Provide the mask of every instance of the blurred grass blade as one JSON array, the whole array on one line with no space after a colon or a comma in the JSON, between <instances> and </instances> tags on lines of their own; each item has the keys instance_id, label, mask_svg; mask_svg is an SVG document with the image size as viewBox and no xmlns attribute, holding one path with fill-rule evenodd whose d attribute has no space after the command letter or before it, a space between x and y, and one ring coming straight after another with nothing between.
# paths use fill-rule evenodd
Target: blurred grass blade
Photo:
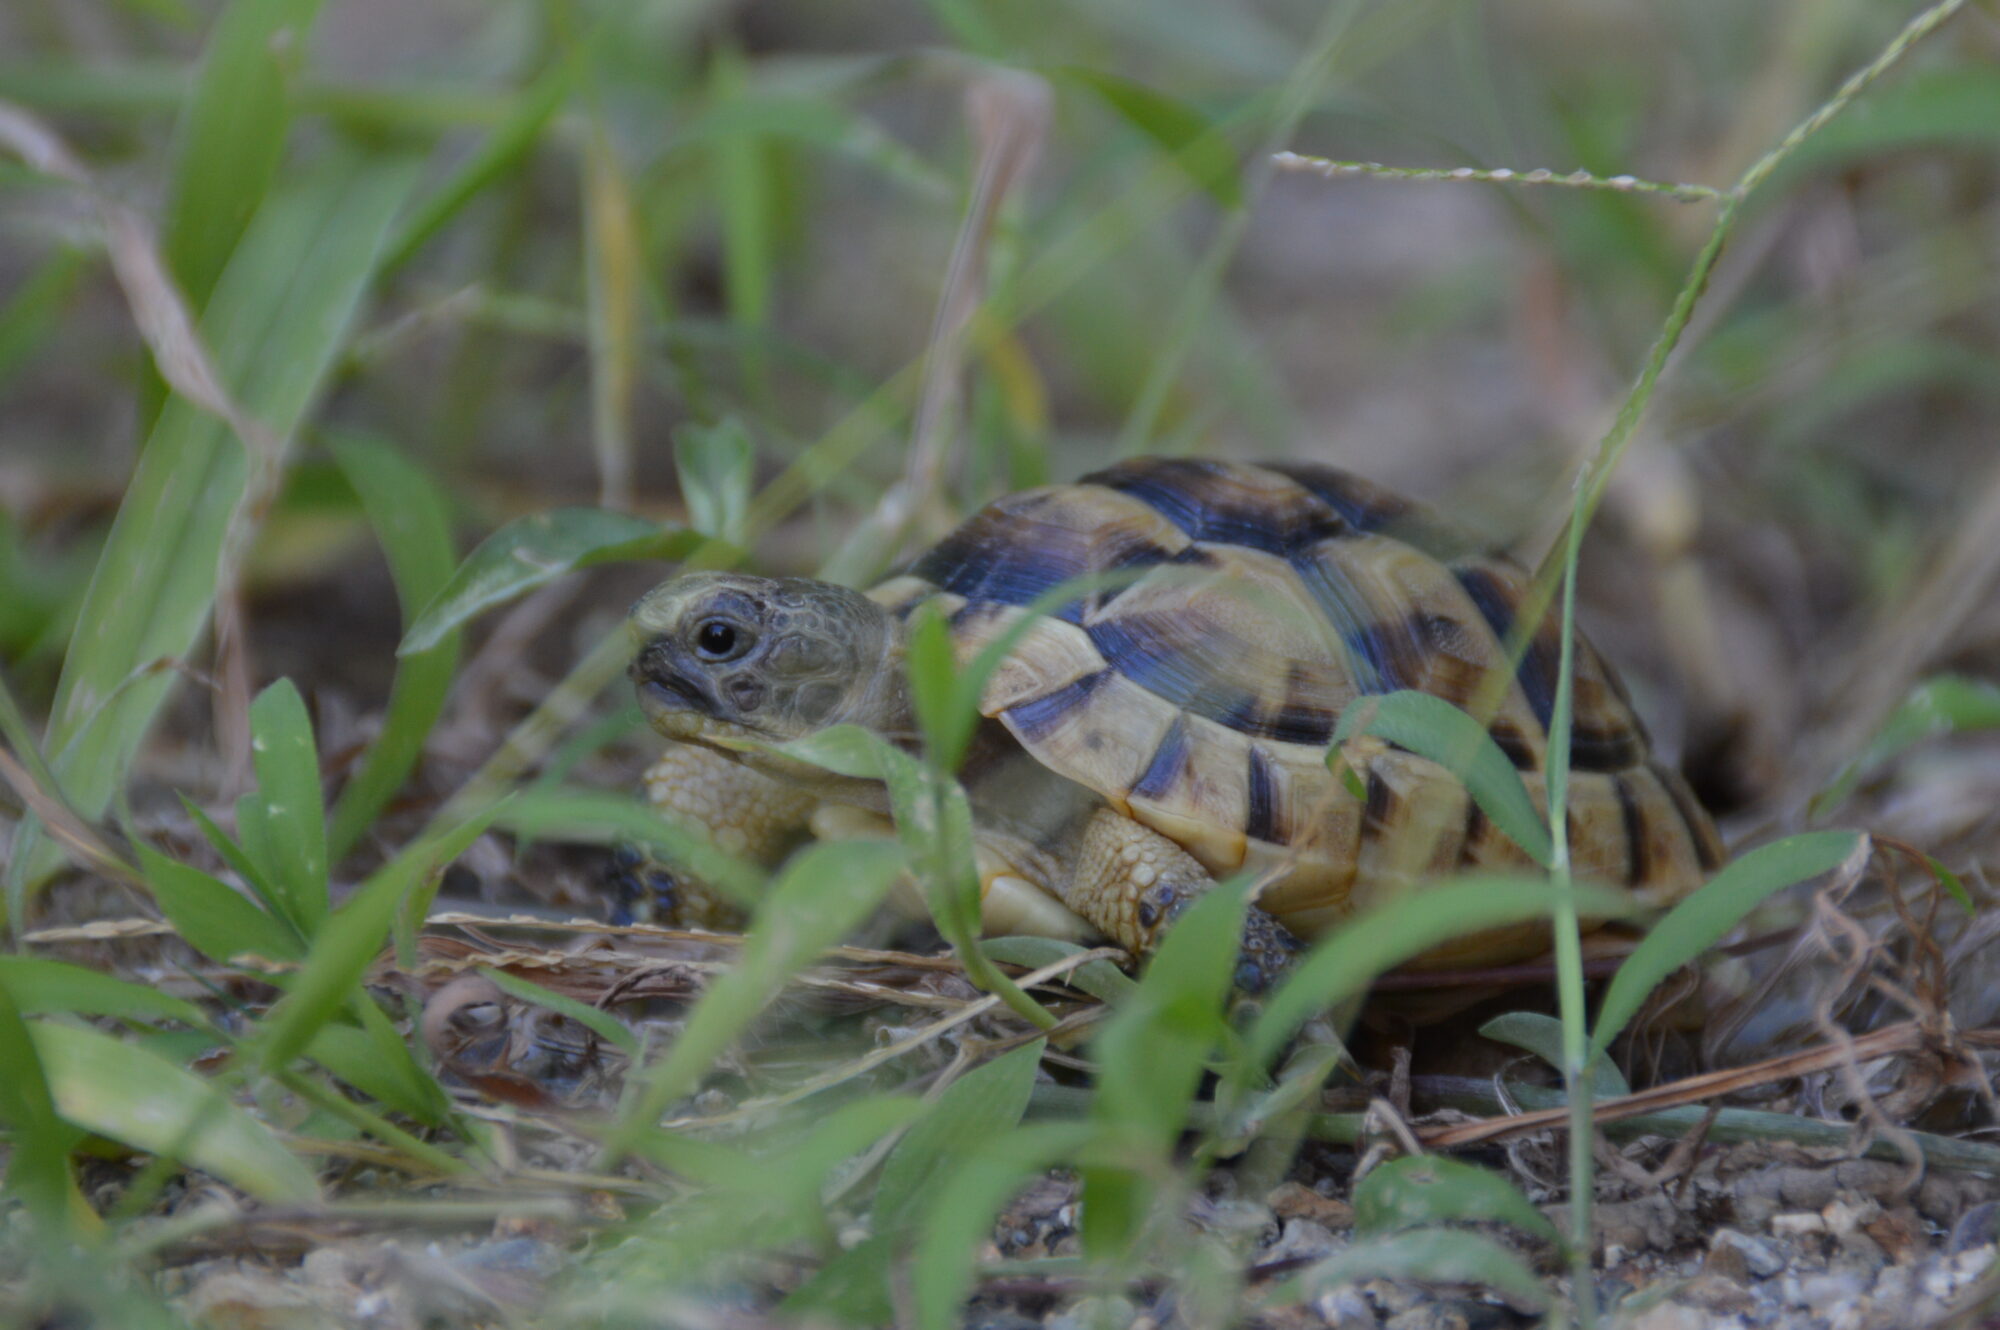
<instances>
[{"instance_id":1,"label":"blurred grass blade","mask_svg":"<svg viewBox=\"0 0 2000 1330\"><path fill-rule=\"evenodd\" d=\"M1088 949L1078 944L1060 939L1034 936L1011 936L985 939L981 947L991 959L1032 969L1040 969ZM1066 975L1063 982L1108 1003L1127 1000L1136 989L1136 981L1107 959L1089 961Z\"/></svg>"},{"instance_id":2,"label":"blurred grass blade","mask_svg":"<svg viewBox=\"0 0 2000 1330\"><path fill-rule=\"evenodd\" d=\"M1437 696L1408 689L1390 693L1358 697L1343 711L1333 736L1332 754L1337 754L1342 743L1363 734L1375 735L1443 766L1460 779L1487 818L1544 868L1553 862L1553 848L1548 828L1534 805L1518 771L1489 733L1469 714Z\"/></svg>"},{"instance_id":3,"label":"blurred grass blade","mask_svg":"<svg viewBox=\"0 0 2000 1330\"><path fill-rule=\"evenodd\" d=\"M403 657L434 648L445 636L481 612L531 591L573 570L621 560L680 558L702 542L695 532L597 508L565 508L513 520L481 542L416 619L397 650Z\"/></svg>"},{"instance_id":4,"label":"blurred grass blade","mask_svg":"<svg viewBox=\"0 0 2000 1330\"><path fill-rule=\"evenodd\" d=\"M434 190L415 205L387 247L379 270L384 277L399 270L478 195L519 167L540 142L547 127L573 91L580 66L581 45L544 71L532 85L510 100L507 118Z\"/></svg>"},{"instance_id":5,"label":"blurred grass blade","mask_svg":"<svg viewBox=\"0 0 2000 1330\"><path fill-rule=\"evenodd\" d=\"M396 913L430 875L441 871L484 831L500 808L496 806L440 835L414 842L365 881L341 907L326 918L302 966L243 1053L244 1064L265 1075L285 1067L304 1050L323 1025L350 999L368 968L381 949Z\"/></svg>"},{"instance_id":6,"label":"blurred grass blade","mask_svg":"<svg viewBox=\"0 0 2000 1330\"><path fill-rule=\"evenodd\" d=\"M674 866L684 869L740 906L754 907L763 895L765 874L760 868L721 849L701 830L677 825L636 797L598 790L559 788L520 791L495 820L497 825L525 838L578 840L608 844L630 842L646 846Z\"/></svg>"},{"instance_id":7,"label":"blurred grass blade","mask_svg":"<svg viewBox=\"0 0 2000 1330\"><path fill-rule=\"evenodd\" d=\"M1564 891L1574 891L1578 911L1594 918L1615 919L1632 913L1631 902L1621 892L1586 886L1567 888L1545 881L1477 876L1448 882L1418 884L1409 892L1361 914L1316 945L1271 995L1249 1036L1251 1063L1266 1066L1309 1017L1365 990L1374 977L1456 937L1551 915Z\"/></svg>"},{"instance_id":8,"label":"blurred grass blade","mask_svg":"<svg viewBox=\"0 0 2000 1330\"><path fill-rule=\"evenodd\" d=\"M264 1125L233 1104L215 1086L158 1055L87 1027L40 1022L31 1025L32 1038L57 1108L66 1121L140 1150L167 1156L209 1173L261 1200L282 1204L311 1204L319 1198L314 1174L285 1148Z\"/></svg>"},{"instance_id":9,"label":"blurred grass blade","mask_svg":"<svg viewBox=\"0 0 2000 1330\"><path fill-rule=\"evenodd\" d=\"M431 477L385 441L349 434L332 443L333 454L356 493L387 558L407 633L419 613L448 583L455 564L447 501ZM336 800L328 835L330 863L341 860L406 782L444 705L459 659L459 635L447 632L432 648L400 658L379 734Z\"/></svg>"},{"instance_id":10,"label":"blurred grass blade","mask_svg":"<svg viewBox=\"0 0 2000 1330\"><path fill-rule=\"evenodd\" d=\"M264 849L263 859L284 912L308 939L315 935L328 910L328 876L324 810L314 735L301 696L289 679L279 679L258 695L251 705L252 751L260 788L249 801Z\"/></svg>"},{"instance_id":11,"label":"blurred grass blade","mask_svg":"<svg viewBox=\"0 0 2000 1330\"><path fill-rule=\"evenodd\" d=\"M1000 996L1014 1011L1044 1030L1057 1020L988 959L983 949L980 889L973 852L971 813L963 788L875 733L855 725L840 725L781 746L754 745L841 774L885 783L899 838L911 854L911 866L924 887L933 921L960 959L968 978L982 989Z\"/></svg>"},{"instance_id":12,"label":"blurred grass blade","mask_svg":"<svg viewBox=\"0 0 2000 1330\"><path fill-rule=\"evenodd\" d=\"M1519 1047L1535 1055L1560 1073L1564 1064L1563 1028L1558 1018L1539 1012L1517 1011L1503 1013L1484 1023L1478 1030L1482 1037ZM1632 1093L1628 1082L1604 1050L1595 1049L1587 1065L1593 1098L1612 1098Z\"/></svg>"},{"instance_id":13,"label":"blurred grass blade","mask_svg":"<svg viewBox=\"0 0 2000 1330\"><path fill-rule=\"evenodd\" d=\"M25 1015L67 1013L137 1020L175 1020L197 1028L207 1028L207 1018L195 1004L152 987L56 960L27 956L0 956L0 984L10 993L18 1010Z\"/></svg>"},{"instance_id":14,"label":"blurred grass blade","mask_svg":"<svg viewBox=\"0 0 2000 1330\"><path fill-rule=\"evenodd\" d=\"M1029 1125L983 1142L969 1142L953 1168L935 1187L925 1210L911 1273L917 1325L921 1330L958 1330L962 1305L973 1284L979 1247L989 1240L1000 1207L1032 1177L1070 1157L1090 1140L1096 1129L1081 1123L1049 1123Z\"/></svg>"},{"instance_id":15,"label":"blurred grass blade","mask_svg":"<svg viewBox=\"0 0 2000 1330\"><path fill-rule=\"evenodd\" d=\"M0 971L0 1066L7 1070L0 1078L0 1123L8 1127L11 1139L4 1179L4 1193L19 1200L32 1221L59 1234L71 1215L92 1215L74 1188L67 1161L78 1133L61 1121L28 1024L24 1021L4 973Z\"/></svg>"},{"instance_id":16,"label":"blurred grass blade","mask_svg":"<svg viewBox=\"0 0 2000 1330\"><path fill-rule=\"evenodd\" d=\"M440 1088L415 1062L400 1039L393 1039L393 1047L367 1029L348 1024L330 1023L321 1027L307 1044L304 1055L342 1081L393 1110L432 1127L442 1124L449 1104ZM364 996L355 1005L373 1007Z\"/></svg>"},{"instance_id":17,"label":"blurred grass blade","mask_svg":"<svg viewBox=\"0 0 2000 1330\"><path fill-rule=\"evenodd\" d=\"M1239 165L1232 144L1210 119L1186 103L1150 87L1110 73L1076 66L1067 66L1045 71L1053 78L1070 81L1089 90L1126 121L1152 141L1197 185L1226 209L1241 209L1245 200Z\"/></svg>"},{"instance_id":18,"label":"blurred grass blade","mask_svg":"<svg viewBox=\"0 0 2000 1330\"><path fill-rule=\"evenodd\" d=\"M548 1009L584 1026L631 1058L636 1059L641 1051L638 1040L620 1020L609 1012L558 993L498 969L480 967L479 972L504 992L516 998Z\"/></svg>"},{"instance_id":19,"label":"blurred grass blade","mask_svg":"<svg viewBox=\"0 0 2000 1330\"><path fill-rule=\"evenodd\" d=\"M174 276L192 306L203 307L262 201L276 171L292 119L287 83L292 69L302 63L305 39L322 0L231 0L212 27L200 71L177 128L177 150L165 207L164 252Z\"/></svg>"},{"instance_id":20,"label":"blurred grass blade","mask_svg":"<svg viewBox=\"0 0 2000 1330\"><path fill-rule=\"evenodd\" d=\"M1215 884L1186 910L1150 960L1134 995L1118 1007L1092 1044L1099 1068L1091 1115L1122 1148L1164 1163L1187 1120L1193 1099L1212 1054L1229 1033L1221 1013L1241 951L1247 883L1239 881ZM1119 1163L1083 1169L1083 1248L1094 1260L1122 1254L1136 1240L1151 1209L1154 1190L1146 1170Z\"/></svg>"},{"instance_id":21,"label":"blurred grass blade","mask_svg":"<svg viewBox=\"0 0 2000 1330\"><path fill-rule=\"evenodd\" d=\"M1274 1302L1309 1301L1338 1286L1370 1279L1401 1279L1429 1283L1478 1285L1498 1290L1512 1303L1544 1309L1551 1301L1548 1289L1515 1254L1495 1240L1476 1233L1444 1229L1421 1229L1361 1242L1316 1265L1279 1288L1271 1297Z\"/></svg>"},{"instance_id":22,"label":"blurred grass blade","mask_svg":"<svg viewBox=\"0 0 2000 1330\"><path fill-rule=\"evenodd\" d=\"M215 418L177 397L165 407L146 445L78 614L79 627L64 664L46 745L49 761L79 814L101 817L178 674L154 663L186 659L207 623L222 578L223 541L246 490L247 460L240 445ZM251 415L281 438L297 429L337 355L371 272L382 235L414 178L413 163L403 158L364 158L340 151L267 200L217 286L202 327L224 381ZM13 904L54 865L50 846L25 830L15 844L8 880Z\"/></svg>"},{"instance_id":23,"label":"blurred grass blade","mask_svg":"<svg viewBox=\"0 0 2000 1330\"><path fill-rule=\"evenodd\" d=\"M92 260L90 252L82 247L64 246L33 270L0 307L0 387L5 387L13 372L44 346Z\"/></svg>"},{"instance_id":24,"label":"blurred grass blade","mask_svg":"<svg viewBox=\"0 0 2000 1330\"><path fill-rule=\"evenodd\" d=\"M686 423L673 430L674 456L680 489L690 526L704 535L741 548L748 540L747 518L754 484L754 448L743 422L732 417L711 425Z\"/></svg>"},{"instance_id":25,"label":"blurred grass blade","mask_svg":"<svg viewBox=\"0 0 2000 1330\"><path fill-rule=\"evenodd\" d=\"M1862 778L1911 747L1932 737L2000 728L2000 684L1954 675L1940 675L1921 682L1895 709L1859 757L1838 775L1828 787L1813 798L1810 808L1819 812L1840 804Z\"/></svg>"},{"instance_id":26,"label":"blurred grass blade","mask_svg":"<svg viewBox=\"0 0 2000 1330\"><path fill-rule=\"evenodd\" d=\"M905 866L906 854L902 846L882 840L812 845L796 856L770 889L746 936L736 965L709 987L666 1056L643 1080L636 1077L620 1122L606 1137L605 1156L612 1161L628 1152L635 1141L651 1132L668 1104L692 1092L702 1077L768 1003L778 997L788 979L822 951L836 943L876 907Z\"/></svg>"},{"instance_id":27,"label":"blurred grass blade","mask_svg":"<svg viewBox=\"0 0 2000 1330\"><path fill-rule=\"evenodd\" d=\"M969 1072L941 1094L924 1117L905 1136L885 1162L873 1201L872 1226L876 1234L897 1233L915 1218L926 1196L948 1171L963 1143L990 1140L1016 1127L1027 1106L1044 1046L1038 1039Z\"/></svg>"},{"instance_id":28,"label":"blurred grass blade","mask_svg":"<svg viewBox=\"0 0 2000 1330\"><path fill-rule=\"evenodd\" d=\"M594 117L583 155L584 246L592 431L600 478L599 501L605 508L621 511L630 507L633 463L631 416L641 354L639 342L639 299L646 286L637 219L626 171L600 117Z\"/></svg>"},{"instance_id":29,"label":"blurred grass blade","mask_svg":"<svg viewBox=\"0 0 2000 1330\"><path fill-rule=\"evenodd\" d=\"M1561 1241L1554 1225L1504 1176L1485 1168L1439 1156L1410 1156L1382 1162L1354 1188L1353 1198L1356 1235L1381 1235L1414 1227L1452 1223L1503 1223L1552 1242Z\"/></svg>"},{"instance_id":30,"label":"blurred grass blade","mask_svg":"<svg viewBox=\"0 0 2000 1330\"><path fill-rule=\"evenodd\" d=\"M1725 866L1715 877L1656 922L1615 974L1600 1006L1592 1040L1596 1049L1606 1048L1638 1011L1654 988L1671 973L1697 958L1734 928L1753 908L1778 891L1838 869L1857 871L1872 851L1872 841L1861 832L1827 831L1797 835L1750 851Z\"/></svg>"}]
</instances>

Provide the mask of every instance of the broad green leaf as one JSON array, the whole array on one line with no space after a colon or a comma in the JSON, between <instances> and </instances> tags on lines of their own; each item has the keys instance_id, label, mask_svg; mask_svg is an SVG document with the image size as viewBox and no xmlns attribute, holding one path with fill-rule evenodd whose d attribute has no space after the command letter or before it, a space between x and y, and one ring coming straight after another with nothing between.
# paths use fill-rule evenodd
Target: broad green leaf
<instances>
[{"instance_id":1,"label":"broad green leaf","mask_svg":"<svg viewBox=\"0 0 2000 1330\"><path fill-rule=\"evenodd\" d=\"M873 1229L880 1235L899 1231L915 1217L925 1196L950 1167L957 1151L967 1142L993 1139L1017 1126L1029 1100L1044 1045L1039 1039L969 1072L944 1091L886 1159L873 1201Z\"/></svg>"},{"instance_id":2,"label":"broad green leaf","mask_svg":"<svg viewBox=\"0 0 2000 1330\"><path fill-rule=\"evenodd\" d=\"M278 1141L264 1125L228 1100L215 1086L162 1057L91 1028L40 1021L30 1030L57 1109L69 1123L147 1152L168 1156L210 1173L257 1198L274 1203L311 1204L319 1198L314 1175Z\"/></svg>"},{"instance_id":3,"label":"broad green leaf","mask_svg":"<svg viewBox=\"0 0 2000 1330\"><path fill-rule=\"evenodd\" d=\"M1506 1294L1509 1300L1537 1308L1546 1307L1550 1300L1549 1290L1511 1251L1492 1239L1476 1233L1447 1229L1420 1229L1357 1243L1302 1273L1272 1294L1273 1302L1308 1301L1342 1284L1384 1278L1433 1283L1484 1285Z\"/></svg>"},{"instance_id":4,"label":"broad green leaf","mask_svg":"<svg viewBox=\"0 0 2000 1330\"><path fill-rule=\"evenodd\" d=\"M1510 1224L1534 1236L1559 1241L1556 1227L1505 1177L1488 1169L1440 1156L1410 1156L1387 1161L1373 1170L1353 1189L1356 1234L1372 1236L1411 1228L1455 1222L1497 1222Z\"/></svg>"},{"instance_id":5,"label":"broad green leaf","mask_svg":"<svg viewBox=\"0 0 2000 1330\"><path fill-rule=\"evenodd\" d=\"M639 1041L624 1024L609 1012L555 992L501 970L481 966L479 972L503 991L521 1000L544 1007L586 1027L631 1058L637 1059L640 1053Z\"/></svg>"},{"instance_id":6,"label":"broad green leaf","mask_svg":"<svg viewBox=\"0 0 2000 1330\"><path fill-rule=\"evenodd\" d=\"M1661 981L1708 950L1734 928L1752 909L1776 892L1844 866L1872 852L1869 837L1853 831L1825 831L1797 835L1750 851L1725 866L1716 876L1654 923L1611 980L1599 1010L1592 1040L1597 1049L1607 1048Z\"/></svg>"},{"instance_id":7,"label":"broad green leaf","mask_svg":"<svg viewBox=\"0 0 2000 1330\"><path fill-rule=\"evenodd\" d=\"M162 855L140 842L136 847L142 872L164 914L182 939L212 960L227 964L236 956L250 955L276 961L296 959L305 952L299 932L221 881L200 870Z\"/></svg>"},{"instance_id":8,"label":"broad green leaf","mask_svg":"<svg viewBox=\"0 0 2000 1330\"><path fill-rule=\"evenodd\" d=\"M228 835L207 813L184 795L180 795L181 804L199 830L232 871L237 874L272 916L291 927L281 910L281 899L264 870L242 846ZM238 809L240 818L244 800L239 800Z\"/></svg>"},{"instance_id":9,"label":"broad green leaf","mask_svg":"<svg viewBox=\"0 0 2000 1330\"><path fill-rule=\"evenodd\" d=\"M755 450L741 420L731 417L713 425L683 424L673 431L674 453L678 479L690 526L700 533L740 547L748 540L747 516L754 483Z\"/></svg>"},{"instance_id":10,"label":"broad green leaf","mask_svg":"<svg viewBox=\"0 0 2000 1330\"><path fill-rule=\"evenodd\" d=\"M510 521L480 544L417 618L397 650L404 657L435 647L452 631L485 610L519 596L571 571L614 561L680 558L702 541L697 533L602 509L566 508Z\"/></svg>"},{"instance_id":11,"label":"broad green leaf","mask_svg":"<svg viewBox=\"0 0 2000 1330\"><path fill-rule=\"evenodd\" d=\"M1034 936L1010 936L983 940L982 946L987 955L997 961L1040 969L1088 949L1075 943L1059 939ZM1136 981L1108 960L1098 959L1086 963L1064 976L1064 982L1107 1003L1125 1000L1136 990Z\"/></svg>"},{"instance_id":12,"label":"broad green leaf","mask_svg":"<svg viewBox=\"0 0 2000 1330\"><path fill-rule=\"evenodd\" d=\"M392 1047L372 1031L353 1025L331 1022L317 1029L305 1048L305 1056L350 1085L392 1109L433 1127L442 1123L449 1105L441 1089L415 1062L404 1043L396 1039ZM394 1029L365 996L358 996L352 1008L373 1010L385 1028Z\"/></svg>"},{"instance_id":13,"label":"broad green leaf","mask_svg":"<svg viewBox=\"0 0 2000 1330\"><path fill-rule=\"evenodd\" d=\"M201 1010L191 1002L146 985L130 982L97 971L45 958L9 955L0 957L0 985L4 985L22 1014L68 1013L139 1020L169 1019L206 1029L207 1021Z\"/></svg>"},{"instance_id":14,"label":"broad green leaf","mask_svg":"<svg viewBox=\"0 0 2000 1330\"><path fill-rule=\"evenodd\" d=\"M1300 1026L1318 1012L1363 992L1376 976L1454 938L1551 915L1564 891L1573 891L1578 913L1597 919L1621 918L1633 912L1631 902L1620 892L1589 886L1565 888L1549 881L1488 877L1473 877L1444 882L1419 884L1408 893L1368 910L1318 943L1269 997L1249 1036L1251 1063L1268 1065Z\"/></svg>"},{"instance_id":15,"label":"broad green leaf","mask_svg":"<svg viewBox=\"0 0 2000 1330\"><path fill-rule=\"evenodd\" d=\"M649 1133L667 1105L693 1091L708 1070L765 1007L779 996L790 978L827 947L834 945L878 905L907 862L902 846L886 841L854 841L811 845L795 857L772 886L751 923L735 965L708 988L666 1056L643 1078L634 1077L620 1124L607 1135L606 1154L616 1158Z\"/></svg>"},{"instance_id":16,"label":"broad green leaf","mask_svg":"<svg viewBox=\"0 0 2000 1330\"><path fill-rule=\"evenodd\" d=\"M455 564L448 512L442 492L427 474L385 441L349 434L333 442L334 455L361 502L387 558L401 608L405 631L413 625L418 613L448 582ZM444 705L459 659L459 635L447 632L432 648L400 658L380 732L336 801L328 836L331 860L342 858L399 790L421 757L423 746Z\"/></svg>"},{"instance_id":17,"label":"broad green leaf","mask_svg":"<svg viewBox=\"0 0 2000 1330\"><path fill-rule=\"evenodd\" d=\"M951 1170L937 1182L926 1208L910 1273L919 1330L957 1330L964 1300L972 1285L979 1246L988 1240L1000 1207L1030 1179L1071 1156L1089 1140L1096 1129L1078 1122L1029 1125L983 1142L969 1142Z\"/></svg>"},{"instance_id":18,"label":"broad green leaf","mask_svg":"<svg viewBox=\"0 0 2000 1330\"><path fill-rule=\"evenodd\" d=\"M1538 1057L1558 1071L1564 1067L1563 1030L1559 1020L1542 1012L1505 1012L1481 1025L1479 1032L1483 1037L1524 1049ZM1587 1064L1593 1098L1600 1099L1622 1096L1631 1093L1629 1084L1605 1051L1594 1048Z\"/></svg>"},{"instance_id":19,"label":"broad green leaf","mask_svg":"<svg viewBox=\"0 0 2000 1330\"><path fill-rule=\"evenodd\" d=\"M281 679L264 690L253 702L250 711L253 757L259 783L254 805L264 844L263 864L287 914L308 938L316 932L328 909L328 874L324 809L314 735L301 697L289 679Z\"/></svg>"},{"instance_id":20,"label":"broad green leaf","mask_svg":"<svg viewBox=\"0 0 2000 1330\"><path fill-rule=\"evenodd\" d=\"M1150 87L1110 73L1070 65L1049 71L1053 76L1074 82L1092 91L1125 120L1156 143L1192 181L1227 209L1243 207L1244 196L1235 152L1228 138L1210 119L1186 103Z\"/></svg>"},{"instance_id":21,"label":"broad green leaf","mask_svg":"<svg viewBox=\"0 0 2000 1330\"><path fill-rule=\"evenodd\" d=\"M183 292L198 309L206 301L264 197L279 163L292 118L287 85L302 62L306 39L321 0L231 0L211 29L198 78L177 128L177 158L170 178L163 231L163 252Z\"/></svg>"},{"instance_id":22,"label":"broad green leaf","mask_svg":"<svg viewBox=\"0 0 2000 1330\"><path fill-rule=\"evenodd\" d=\"M248 471L242 444L216 419L176 396L164 407L141 455L77 616L47 736L48 761L80 815L100 818L180 672L162 664L189 658L206 625L221 581L225 534L243 498ZM373 268L383 233L415 178L412 159L334 150L265 201L210 298L201 326L221 378L248 412L282 440L294 436L341 348ZM17 898L52 867L55 854L47 842L24 831L14 844L7 882Z\"/></svg>"},{"instance_id":23,"label":"broad green leaf","mask_svg":"<svg viewBox=\"0 0 2000 1330\"><path fill-rule=\"evenodd\" d=\"M1554 861L1549 831L1515 768L1492 737L1470 715L1441 698L1411 689L1358 697L1343 711L1334 733L1330 756L1337 755L1342 742L1369 733L1443 766L1460 779L1487 818L1544 868Z\"/></svg>"},{"instance_id":24,"label":"broad green leaf","mask_svg":"<svg viewBox=\"0 0 2000 1330\"><path fill-rule=\"evenodd\" d=\"M717 847L703 831L674 823L637 797L605 791L559 787L524 791L516 795L496 820L497 825L526 838L636 843L650 848L670 863L690 872L737 904L753 907L763 894L765 875L760 868Z\"/></svg>"}]
</instances>

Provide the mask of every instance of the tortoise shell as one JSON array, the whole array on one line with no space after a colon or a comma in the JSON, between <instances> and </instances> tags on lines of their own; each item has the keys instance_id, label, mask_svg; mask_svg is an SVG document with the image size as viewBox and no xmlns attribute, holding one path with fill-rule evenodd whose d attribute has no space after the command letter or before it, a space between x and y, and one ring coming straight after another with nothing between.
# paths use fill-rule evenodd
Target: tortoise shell
<instances>
[{"instance_id":1,"label":"tortoise shell","mask_svg":"<svg viewBox=\"0 0 2000 1330\"><path fill-rule=\"evenodd\" d=\"M1266 875L1258 903L1309 938L1374 896L1417 877L1465 868L1527 868L1529 861L1442 767L1369 737L1347 744L1346 758L1366 784L1361 798L1328 769L1327 750L1340 711L1359 695L1415 688L1468 708L1490 674L1507 669L1504 645L1530 581L1518 564L1482 551L1468 534L1418 504L1327 466L1139 458L1064 484L1015 493L988 506L871 596L903 617L928 599L945 611L961 665L1019 622L1038 598L1074 578L1109 575L1032 623L985 686L981 705L1039 762L1180 844L1218 876L1249 868ZM1652 758L1648 736L1611 667L1580 637L1576 643L1569 824L1573 871L1581 878L1629 888L1646 903L1670 902L1695 887L1722 859L1716 831L1676 770ZM1533 637L1488 726L1538 804L1560 654L1553 617Z\"/></svg>"}]
</instances>

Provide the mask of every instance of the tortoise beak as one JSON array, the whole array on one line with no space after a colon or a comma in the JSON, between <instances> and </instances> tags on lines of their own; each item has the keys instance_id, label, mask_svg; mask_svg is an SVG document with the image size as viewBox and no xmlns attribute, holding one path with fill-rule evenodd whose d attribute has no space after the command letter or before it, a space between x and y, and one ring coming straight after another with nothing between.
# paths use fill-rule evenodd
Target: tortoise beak
<instances>
[{"instance_id":1,"label":"tortoise beak","mask_svg":"<svg viewBox=\"0 0 2000 1330\"><path fill-rule=\"evenodd\" d=\"M706 681L698 672L675 669L675 649L665 639L656 639L642 647L626 671L636 686L642 709L657 729L669 717L690 713L711 717L718 714L717 701L704 686Z\"/></svg>"}]
</instances>

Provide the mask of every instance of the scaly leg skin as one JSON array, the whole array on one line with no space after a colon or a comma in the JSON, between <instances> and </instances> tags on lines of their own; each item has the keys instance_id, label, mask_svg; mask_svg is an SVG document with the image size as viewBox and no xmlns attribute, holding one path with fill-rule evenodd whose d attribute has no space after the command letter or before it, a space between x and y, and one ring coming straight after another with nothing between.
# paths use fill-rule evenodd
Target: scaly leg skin
<instances>
[{"instance_id":1,"label":"scaly leg skin","mask_svg":"<svg viewBox=\"0 0 2000 1330\"><path fill-rule=\"evenodd\" d=\"M667 820L702 832L725 852L765 864L773 864L804 834L816 797L763 775L710 749L673 743L643 777L649 802ZM742 913L732 902L690 875L667 868L626 848L614 853L612 887L628 920L643 914L653 922L674 926L712 928L740 925Z\"/></svg>"},{"instance_id":2,"label":"scaly leg skin","mask_svg":"<svg viewBox=\"0 0 2000 1330\"><path fill-rule=\"evenodd\" d=\"M1094 814L1078 842L1068 879L1058 891L1065 904L1134 955L1151 953L1173 921L1197 895L1213 886L1213 879L1202 865L1168 838L1107 807ZM1304 944L1271 915L1253 906L1247 909L1242 949L1235 977L1236 987L1252 995L1269 990L1288 969Z\"/></svg>"}]
</instances>

